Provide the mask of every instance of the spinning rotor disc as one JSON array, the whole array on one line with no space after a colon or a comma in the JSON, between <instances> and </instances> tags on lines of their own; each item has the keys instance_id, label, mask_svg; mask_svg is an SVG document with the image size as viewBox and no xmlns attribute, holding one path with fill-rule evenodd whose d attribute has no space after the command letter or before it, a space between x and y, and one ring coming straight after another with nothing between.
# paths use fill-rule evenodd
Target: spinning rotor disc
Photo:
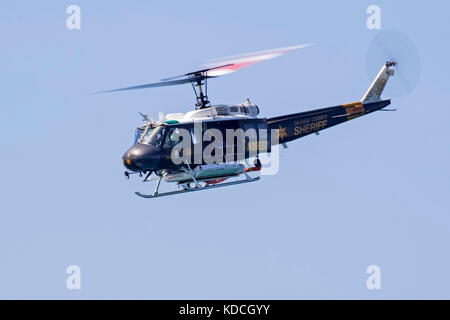
<instances>
[{"instance_id":1,"label":"spinning rotor disc","mask_svg":"<svg viewBox=\"0 0 450 320\"><path fill-rule=\"evenodd\" d=\"M370 81L379 73L379 67L388 61L394 61L397 63L395 69L395 75L390 80L389 86L386 89L386 95L392 97L401 97L405 96L413 91L417 85L420 77L420 59L419 54L412 40L405 34L399 31L391 30L387 31L381 31L376 34L369 45L366 56L366 72Z\"/></svg>"}]
</instances>

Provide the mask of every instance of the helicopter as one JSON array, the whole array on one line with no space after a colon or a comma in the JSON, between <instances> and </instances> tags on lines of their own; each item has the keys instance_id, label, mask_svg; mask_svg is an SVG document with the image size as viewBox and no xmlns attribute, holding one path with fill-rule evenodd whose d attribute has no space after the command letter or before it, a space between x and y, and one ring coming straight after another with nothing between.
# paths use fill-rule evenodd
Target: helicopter
<instances>
[{"instance_id":1,"label":"helicopter","mask_svg":"<svg viewBox=\"0 0 450 320\"><path fill-rule=\"evenodd\" d=\"M159 114L159 119L155 120L141 113L145 124L137 127L133 144L121 158L126 169L125 176L128 180L132 174L137 174L141 177L145 176L143 182L157 181L153 194L134 193L142 198L153 198L253 182L260 180L262 165L259 157L263 154L270 154L273 148L280 145L286 148L287 143L311 134L318 134L323 130L376 111L396 111L384 108L391 104L391 99L380 99L389 77L393 75L397 62L392 60L386 61L360 101L269 118L258 117L260 112L259 107L248 99L244 103L231 105L215 105L210 103L208 96L208 80L231 73L248 66L277 57L291 51L308 47L313 44L308 43L295 46L286 47L219 59L212 61L202 69L152 83L99 92L106 93L185 84L190 84L195 94L196 102L194 110L185 113ZM161 181L177 184L177 191L159 192Z\"/></svg>"}]
</instances>

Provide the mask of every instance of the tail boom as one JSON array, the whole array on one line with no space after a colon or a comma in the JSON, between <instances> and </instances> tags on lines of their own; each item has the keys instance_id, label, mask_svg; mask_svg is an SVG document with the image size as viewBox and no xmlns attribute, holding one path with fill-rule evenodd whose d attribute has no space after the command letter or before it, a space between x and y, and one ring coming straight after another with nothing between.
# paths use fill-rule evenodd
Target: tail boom
<instances>
[{"instance_id":1,"label":"tail boom","mask_svg":"<svg viewBox=\"0 0 450 320\"><path fill-rule=\"evenodd\" d=\"M378 74L361 100L357 102L293 114L266 119L269 129L279 129L279 143L283 144L310 134L318 132L328 128L370 113L383 109L391 103L390 99L382 100L381 95L389 78L394 74L394 68L397 63L393 61L388 61L383 66Z\"/></svg>"},{"instance_id":2,"label":"tail boom","mask_svg":"<svg viewBox=\"0 0 450 320\"><path fill-rule=\"evenodd\" d=\"M382 101L367 103L358 102L319 109L309 111L300 113L286 115L267 119L266 121L270 129L279 129L279 143L286 143L313 133L317 133L323 130L353 119L379 110L384 108L390 104L390 100L382 100Z\"/></svg>"}]
</instances>

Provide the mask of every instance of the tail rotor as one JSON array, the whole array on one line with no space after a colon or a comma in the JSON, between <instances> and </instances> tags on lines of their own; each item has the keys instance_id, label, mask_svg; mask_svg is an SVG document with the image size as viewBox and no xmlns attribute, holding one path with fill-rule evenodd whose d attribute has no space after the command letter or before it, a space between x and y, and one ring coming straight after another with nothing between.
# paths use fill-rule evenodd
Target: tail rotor
<instances>
[{"instance_id":1,"label":"tail rotor","mask_svg":"<svg viewBox=\"0 0 450 320\"><path fill-rule=\"evenodd\" d=\"M391 30L389 31L381 31L377 33L371 42L368 48L366 58L366 69L367 75L371 80L376 76L379 71L380 66L388 62L395 62L395 77L390 80L390 84L386 89L386 95L395 98L405 96L413 92L417 85L420 77L420 59L419 54L412 40L405 34L398 31Z\"/></svg>"}]
</instances>

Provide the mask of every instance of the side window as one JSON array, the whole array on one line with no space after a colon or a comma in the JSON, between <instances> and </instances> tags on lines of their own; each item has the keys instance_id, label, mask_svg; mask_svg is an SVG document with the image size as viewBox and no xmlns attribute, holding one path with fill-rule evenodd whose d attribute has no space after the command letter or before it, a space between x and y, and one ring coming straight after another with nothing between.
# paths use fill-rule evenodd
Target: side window
<instances>
[{"instance_id":1,"label":"side window","mask_svg":"<svg viewBox=\"0 0 450 320\"><path fill-rule=\"evenodd\" d=\"M179 128L173 128L169 127L167 130L167 131L163 146L164 149L170 149L172 148L180 142L182 138L180 138Z\"/></svg>"},{"instance_id":2,"label":"side window","mask_svg":"<svg viewBox=\"0 0 450 320\"><path fill-rule=\"evenodd\" d=\"M159 127L153 129L149 128L147 128L145 134L141 139L141 143L154 146L158 148L161 146L161 141L164 134L165 129L163 127L159 126Z\"/></svg>"},{"instance_id":3,"label":"side window","mask_svg":"<svg viewBox=\"0 0 450 320\"><path fill-rule=\"evenodd\" d=\"M139 127L135 129L135 135L133 145L137 144L140 138L144 131L144 129Z\"/></svg>"}]
</instances>

